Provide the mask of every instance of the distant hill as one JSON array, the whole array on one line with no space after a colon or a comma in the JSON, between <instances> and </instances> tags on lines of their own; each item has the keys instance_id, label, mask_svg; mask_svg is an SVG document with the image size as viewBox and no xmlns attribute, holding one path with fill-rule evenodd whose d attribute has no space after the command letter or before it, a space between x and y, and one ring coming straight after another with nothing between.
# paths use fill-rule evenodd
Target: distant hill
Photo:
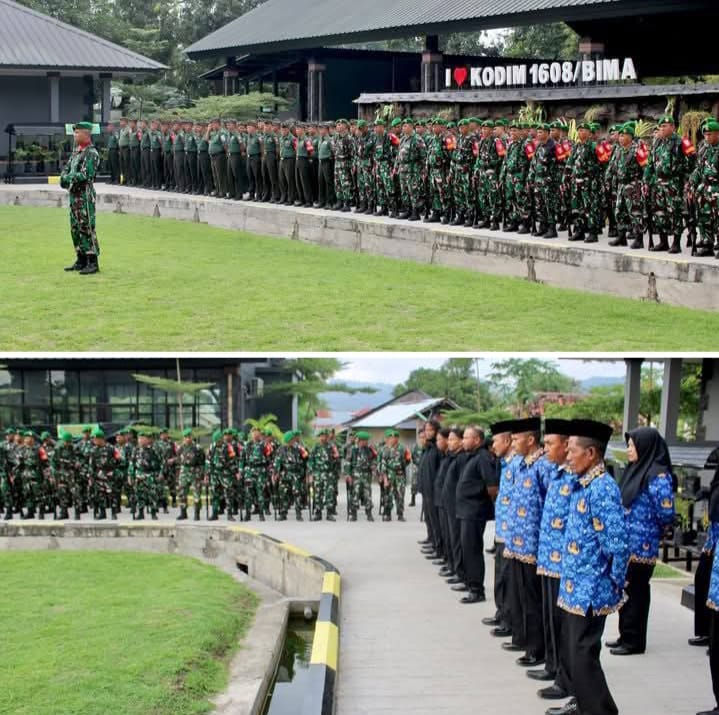
<instances>
[{"instance_id":1,"label":"distant hill","mask_svg":"<svg viewBox=\"0 0 719 715\"><path fill-rule=\"evenodd\" d=\"M591 377L580 381L580 384L582 392L587 392L596 387L605 387L624 383L624 379L620 377L607 377L600 376L596 377Z\"/></svg>"},{"instance_id":2,"label":"distant hill","mask_svg":"<svg viewBox=\"0 0 719 715\"><path fill-rule=\"evenodd\" d=\"M327 405L329 410L336 412L356 412L363 409L371 409L391 399L394 385L383 383L368 383L347 381L346 384L354 388L358 388L371 387L378 391L370 394L363 393L353 394L339 393L321 393L320 397Z\"/></svg>"}]
</instances>

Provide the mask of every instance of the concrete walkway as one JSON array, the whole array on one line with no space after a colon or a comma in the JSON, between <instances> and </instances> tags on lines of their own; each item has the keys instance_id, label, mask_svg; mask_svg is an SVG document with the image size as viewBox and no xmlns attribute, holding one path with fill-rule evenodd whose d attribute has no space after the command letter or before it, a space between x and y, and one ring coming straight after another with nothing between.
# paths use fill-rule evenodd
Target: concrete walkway
<instances>
[{"instance_id":1,"label":"concrete walkway","mask_svg":"<svg viewBox=\"0 0 719 715\"><path fill-rule=\"evenodd\" d=\"M345 508L341 502L338 522L300 522L251 521L251 526L327 558L342 572L341 639L337 715L383 715L408 713L414 715L541 714L552 703L536 697L537 684L526 677L523 669L513 663L517 654L505 652L480 621L494 612L493 603L463 606L437 573L437 569L420 554L417 542L426 532L419 520L419 507L407 509L408 523L367 523L361 514L357 523L345 522ZM691 715L713 705L706 649L687 646L687 638L693 635L693 614L679 604L684 578L653 582L648 654L641 656L618 658L603 650L602 658L607 678L622 715ZM607 621L606 637L614 637L617 628L615 615ZM493 560L488 555L488 594L491 590ZM173 519L174 511L161 519Z\"/></svg>"}]
</instances>

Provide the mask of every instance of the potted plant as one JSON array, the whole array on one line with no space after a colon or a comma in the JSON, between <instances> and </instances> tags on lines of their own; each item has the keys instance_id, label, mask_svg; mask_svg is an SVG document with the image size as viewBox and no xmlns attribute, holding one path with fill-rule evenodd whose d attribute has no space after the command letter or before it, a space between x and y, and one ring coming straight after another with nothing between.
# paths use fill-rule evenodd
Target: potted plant
<instances>
[{"instance_id":1,"label":"potted plant","mask_svg":"<svg viewBox=\"0 0 719 715\"><path fill-rule=\"evenodd\" d=\"M28 170L29 156L28 151L22 148L17 148L14 153L14 173L17 175L26 173Z\"/></svg>"}]
</instances>

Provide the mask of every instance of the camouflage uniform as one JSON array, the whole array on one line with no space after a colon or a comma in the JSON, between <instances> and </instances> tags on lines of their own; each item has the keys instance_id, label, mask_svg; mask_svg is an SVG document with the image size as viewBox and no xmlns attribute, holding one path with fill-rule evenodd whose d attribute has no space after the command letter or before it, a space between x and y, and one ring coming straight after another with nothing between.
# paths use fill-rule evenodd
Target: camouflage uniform
<instances>
[{"instance_id":1,"label":"camouflage uniform","mask_svg":"<svg viewBox=\"0 0 719 715\"><path fill-rule=\"evenodd\" d=\"M33 518L37 509L39 519L44 519L44 484L50 477L50 467L45 449L41 446L24 444L18 448L18 456L17 473L21 480L23 486L27 518Z\"/></svg>"},{"instance_id":2,"label":"camouflage uniform","mask_svg":"<svg viewBox=\"0 0 719 715\"><path fill-rule=\"evenodd\" d=\"M112 489L116 477L115 472L120 463L120 452L113 445L105 444L101 445L93 445L89 453L89 462L88 466L90 478L90 487L92 491L92 500L94 507L94 519L105 519L107 506L111 508L112 517L116 519L116 512L112 497Z\"/></svg>"},{"instance_id":3,"label":"camouflage uniform","mask_svg":"<svg viewBox=\"0 0 719 715\"><path fill-rule=\"evenodd\" d=\"M478 216L493 228L497 228L501 218L501 199L499 178L506 149L504 142L500 139L491 136L481 140L479 146L479 155L477 159L478 177L477 194Z\"/></svg>"},{"instance_id":4,"label":"camouflage uniform","mask_svg":"<svg viewBox=\"0 0 719 715\"><path fill-rule=\"evenodd\" d=\"M470 222L473 210L472 200L471 179L472 166L478 149L474 135L468 134L466 136L460 135L457 139L457 146L451 157L450 170L451 189L454 199L455 213L454 226L466 222Z\"/></svg>"},{"instance_id":5,"label":"camouflage uniform","mask_svg":"<svg viewBox=\"0 0 719 715\"><path fill-rule=\"evenodd\" d=\"M609 225L609 237L614 237L617 231L616 208L618 197L617 169L621 147L618 142L612 145L612 152L610 158L604 171L603 183L602 187L603 193L603 210Z\"/></svg>"},{"instance_id":6,"label":"camouflage uniform","mask_svg":"<svg viewBox=\"0 0 719 715\"><path fill-rule=\"evenodd\" d=\"M516 230L520 223L528 222L529 218L526 211L526 185L529 168L529 160L526 154L524 144L521 139L509 142L501 173L504 192L505 213L511 230Z\"/></svg>"},{"instance_id":7,"label":"camouflage uniform","mask_svg":"<svg viewBox=\"0 0 719 715\"><path fill-rule=\"evenodd\" d=\"M192 491L194 510L194 520L198 522L200 515L203 485L205 481L205 469L206 461L205 454L200 446L194 441L188 445L184 443L179 447L177 458L179 465L179 502L181 510L181 514L179 518L183 519L187 517L188 498L190 491Z\"/></svg>"},{"instance_id":8,"label":"camouflage uniform","mask_svg":"<svg viewBox=\"0 0 719 715\"><path fill-rule=\"evenodd\" d=\"M176 498L177 470L176 456L177 448L173 440L160 438L155 445L161 464L161 468L159 478L156 485L158 505L162 507L165 513L168 513L168 506L167 491L171 495L172 505L175 506Z\"/></svg>"},{"instance_id":9,"label":"camouflage uniform","mask_svg":"<svg viewBox=\"0 0 719 715\"><path fill-rule=\"evenodd\" d=\"M355 446L352 450L349 467L349 475L351 479L348 508L350 519L354 521L357 517L357 511L360 506L364 507L368 521L373 521L372 512L373 505L372 498L372 480L376 472L377 453L373 447L367 446Z\"/></svg>"},{"instance_id":10,"label":"camouflage uniform","mask_svg":"<svg viewBox=\"0 0 719 715\"><path fill-rule=\"evenodd\" d=\"M351 137L346 134L343 136L338 133L333 137L332 144L332 148L334 156L334 189L338 204L343 204L347 210L353 194L352 171L353 153L354 155L353 143Z\"/></svg>"},{"instance_id":11,"label":"camouflage uniform","mask_svg":"<svg viewBox=\"0 0 719 715\"><path fill-rule=\"evenodd\" d=\"M383 519L390 521L393 501L399 520L404 521L405 490L406 486L406 474L408 466L412 463L412 456L409 450L398 444L394 447L386 446L380 452L378 471L381 479L386 479L388 483L385 488L386 492L384 503Z\"/></svg>"},{"instance_id":12,"label":"camouflage uniform","mask_svg":"<svg viewBox=\"0 0 719 715\"><path fill-rule=\"evenodd\" d=\"M246 446L243 454L242 467L242 475L244 480L245 508L245 521L250 519L252 504L259 513L260 521L265 521L265 509L266 505L265 494L268 478L268 474L272 452L270 445L266 444L264 440L250 441Z\"/></svg>"},{"instance_id":13,"label":"camouflage uniform","mask_svg":"<svg viewBox=\"0 0 719 715\"><path fill-rule=\"evenodd\" d=\"M705 142L700 149L697 161L697 165L690 178L689 187L694 196L698 213L698 222L700 234L700 239L698 249L699 255L708 256L714 250L719 252L719 145L711 145Z\"/></svg>"},{"instance_id":14,"label":"camouflage uniform","mask_svg":"<svg viewBox=\"0 0 719 715\"><path fill-rule=\"evenodd\" d=\"M409 135L403 135L401 139L395 166L400 179L401 204L410 212L409 218L416 220L424 209L423 178L426 162L426 148L423 139L413 132Z\"/></svg>"},{"instance_id":15,"label":"camouflage uniform","mask_svg":"<svg viewBox=\"0 0 719 715\"><path fill-rule=\"evenodd\" d=\"M642 178L644 171L637 157L637 153L639 146L638 142L633 142L627 148L619 146L613 171L615 176L617 196L616 206L614 211L620 240L619 245L625 245L625 240L628 235L640 240L644 232L644 211L642 191Z\"/></svg>"},{"instance_id":16,"label":"camouflage uniform","mask_svg":"<svg viewBox=\"0 0 719 715\"><path fill-rule=\"evenodd\" d=\"M356 175L358 196L359 200L358 211L365 209L375 208L375 187L372 170L376 139L374 133L367 133L365 134L358 134L356 142Z\"/></svg>"},{"instance_id":17,"label":"camouflage uniform","mask_svg":"<svg viewBox=\"0 0 719 715\"><path fill-rule=\"evenodd\" d=\"M55 489L55 494L60 520L69 518L69 512L72 502L72 493L71 488L78 465L77 454L75 447L71 441L61 441L54 451L50 461ZM74 518L79 520L81 516L78 508L76 506Z\"/></svg>"},{"instance_id":18,"label":"camouflage uniform","mask_svg":"<svg viewBox=\"0 0 719 715\"><path fill-rule=\"evenodd\" d=\"M281 520L286 520L289 509L294 502L297 521L302 520L302 506L304 501L306 468L309 455L302 445L292 443L283 445L277 449L274 465L274 473L277 484L278 496L278 509Z\"/></svg>"},{"instance_id":19,"label":"camouflage uniform","mask_svg":"<svg viewBox=\"0 0 719 715\"><path fill-rule=\"evenodd\" d=\"M391 135L386 133L381 136L377 136L373 148L373 176L376 200L376 213L395 215L396 210L396 199L393 172L394 152Z\"/></svg>"},{"instance_id":20,"label":"camouflage uniform","mask_svg":"<svg viewBox=\"0 0 719 715\"><path fill-rule=\"evenodd\" d=\"M448 174L450 163L450 153L447 138L442 134L431 133L426 142L427 154L427 169L429 184L429 202L433 221L442 217L448 217L451 211L451 201L448 189Z\"/></svg>"},{"instance_id":21,"label":"camouflage uniform","mask_svg":"<svg viewBox=\"0 0 719 715\"><path fill-rule=\"evenodd\" d=\"M90 451L93 445L92 440L83 438L76 444L79 460L79 466L73 486L73 502L83 513L87 511L88 507L88 501L90 496L88 487L89 477L89 459Z\"/></svg>"},{"instance_id":22,"label":"camouflage uniform","mask_svg":"<svg viewBox=\"0 0 719 715\"><path fill-rule=\"evenodd\" d=\"M538 143L529 169L528 182L533 186L533 192L536 218L539 222L541 233L556 225L558 208L558 170L555 151L557 145L550 139L545 143Z\"/></svg>"},{"instance_id":23,"label":"camouflage uniform","mask_svg":"<svg viewBox=\"0 0 719 715\"><path fill-rule=\"evenodd\" d=\"M314 520L322 519L322 511L326 509L327 519L334 520L334 510L336 486L336 479L334 471L333 452L333 446L329 443L323 444L319 441L313 448L309 457L308 467L309 473L312 478L312 484L314 492Z\"/></svg>"},{"instance_id":24,"label":"camouflage uniform","mask_svg":"<svg viewBox=\"0 0 719 715\"><path fill-rule=\"evenodd\" d=\"M129 479L132 485L134 492L135 507L137 512L134 518L139 520L144 519L145 508L149 509L153 519L157 519L156 487L155 486L161 466L157 453L152 445L138 446L134 452L129 468Z\"/></svg>"},{"instance_id":25,"label":"camouflage uniform","mask_svg":"<svg viewBox=\"0 0 719 715\"><path fill-rule=\"evenodd\" d=\"M575 231L575 238L583 237L587 234L596 239L602 228L602 220L600 202L600 167L597 157L595 143L589 140L583 143L577 141L567 162L565 175L567 179L570 193L571 216Z\"/></svg>"},{"instance_id":26,"label":"camouflage uniform","mask_svg":"<svg viewBox=\"0 0 719 715\"><path fill-rule=\"evenodd\" d=\"M217 520L221 503L224 499L228 521L234 521L233 507L236 502L236 487L239 475L239 462L238 455L234 446L230 441L223 441L215 446L210 464L211 473L210 478L210 483L212 494L212 514L209 520Z\"/></svg>"}]
</instances>

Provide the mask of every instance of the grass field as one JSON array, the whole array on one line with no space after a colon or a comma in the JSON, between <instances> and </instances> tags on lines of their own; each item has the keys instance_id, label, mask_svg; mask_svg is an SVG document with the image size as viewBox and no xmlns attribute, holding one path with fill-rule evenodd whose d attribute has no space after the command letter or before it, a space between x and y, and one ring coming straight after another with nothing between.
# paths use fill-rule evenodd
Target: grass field
<instances>
[{"instance_id":1,"label":"grass field","mask_svg":"<svg viewBox=\"0 0 719 715\"><path fill-rule=\"evenodd\" d=\"M0 206L3 260L0 264L2 349L24 351L348 351L357 350L400 351L700 351L716 349L719 313L702 312L548 287L520 280L356 254L177 221L110 214L98 215L98 229L102 250L101 275L88 277L64 273L62 267L73 261L66 210Z\"/></svg>"},{"instance_id":2,"label":"grass field","mask_svg":"<svg viewBox=\"0 0 719 715\"><path fill-rule=\"evenodd\" d=\"M223 690L227 679L227 662L239 638L246 632L258 604L255 595L216 568L185 557L134 553L85 552L0 552L2 583L0 618L3 625L3 641L0 650L0 712L15 715L189 715L211 711L207 697Z\"/></svg>"}]
</instances>

